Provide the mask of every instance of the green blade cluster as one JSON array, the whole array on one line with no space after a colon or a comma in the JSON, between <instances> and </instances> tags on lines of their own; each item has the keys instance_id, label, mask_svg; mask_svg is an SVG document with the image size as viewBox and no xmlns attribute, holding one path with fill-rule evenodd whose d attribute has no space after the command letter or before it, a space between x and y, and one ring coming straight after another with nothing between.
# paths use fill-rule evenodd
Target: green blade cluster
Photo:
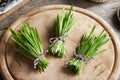
<instances>
[{"instance_id":1,"label":"green blade cluster","mask_svg":"<svg viewBox=\"0 0 120 80\"><path fill-rule=\"evenodd\" d=\"M40 38L36 29L37 28L30 27L28 24L24 23L23 23L21 28L19 32L17 32L11 29L10 30L13 36L12 39L13 43L14 41L18 46L18 48L16 48L17 51L24 56L28 57L29 59L34 60L41 54L43 53L43 48L42 47ZM49 63L48 60L43 57L39 60L39 62L37 66L38 70L41 72L43 72L47 67Z\"/></svg>"},{"instance_id":2,"label":"green blade cluster","mask_svg":"<svg viewBox=\"0 0 120 80\"><path fill-rule=\"evenodd\" d=\"M73 15L72 11L73 9L73 5L70 10L68 11L70 12L65 12L64 7L61 13L57 15L56 30L56 35L57 37L61 36L65 37L63 38L66 39L68 35L71 31L73 26ZM54 55L61 57L62 57L66 54L66 50L64 46L64 42L60 40L56 42L49 48L49 52L53 54Z\"/></svg>"},{"instance_id":3,"label":"green blade cluster","mask_svg":"<svg viewBox=\"0 0 120 80\"><path fill-rule=\"evenodd\" d=\"M102 46L107 42L109 41L109 38L107 38L107 35L104 30L96 37L94 34L95 26L94 26L90 33L84 35L82 40L76 51L77 53L78 54L86 57L87 59L88 60L89 60L99 54L103 52L104 50L105 52L105 49L100 51L98 51L101 47ZM85 64L84 61L80 60L82 59L73 58L71 59L70 59L67 61L68 65L69 68L77 74L81 74L80 73L82 70L83 65Z\"/></svg>"}]
</instances>

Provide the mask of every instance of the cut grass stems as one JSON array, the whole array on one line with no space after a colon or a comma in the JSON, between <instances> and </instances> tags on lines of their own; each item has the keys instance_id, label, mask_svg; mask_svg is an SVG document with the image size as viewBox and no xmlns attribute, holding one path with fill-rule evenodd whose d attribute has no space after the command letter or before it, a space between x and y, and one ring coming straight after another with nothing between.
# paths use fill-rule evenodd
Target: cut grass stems
<instances>
[{"instance_id":1,"label":"cut grass stems","mask_svg":"<svg viewBox=\"0 0 120 80\"><path fill-rule=\"evenodd\" d=\"M84 35L80 44L77 49L75 53L76 53L75 56L75 58L72 58L68 60L66 64L68 66L65 66L71 69L71 70L77 74L80 74L85 63L89 60L93 58L99 54L105 51L107 49L104 49L100 51L99 50L103 45L109 41L109 38L108 38L106 33L104 29L97 37L94 35L94 31L96 27L97 26L94 26L91 31L90 33Z\"/></svg>"},{"instance_id":2,"label":"cut grass stems","mask_svg":"<svg viewBox=\"0 0 120 80\"><path fill-rule=\"evenodd\" d=\"M96 63L95 68L97 68L103 64L103 62L101 62L97 64Z\"/></svg>"},{"instance_id":3,"label":"cut grass stems","mask_svg":"<svg viewBox=\"0 0 120 80\"><path fill-rule=\"evenodd\" d=\"M102 75L105 71L106 70L104 70L100 71L97 75L98 76Z\"/></svg>"},{"instance_id":4,"label":"cut grass stems","mask_svg":"<svg viewBox=\"0 0 120 80\"><path fill-rule=\"evenodd\" d=\"M19 58L15 58L16 61L20 67L22 66L21 61Z\"/></svg>"},{"instance_id":5,"label":"cut grass stems","mask_svg":"<svg viewBox=\"0 0 120 80\"><path fill-rule=\"evenodd\" d=\"M62 57L66 54L66 50L64 44L65 39L69 36L68 35L71 31L73 27L74 22L73 21L73 14L72 9L73 11L73 7L72 5L70 9L67 13L64 9L64 7L60 14L57 15L56 28L56 37L55 38L51 38L50 40L51 46L50 44L49 52L53 54L54 55L61 57Z\"/></svg>"},{"instance_id":6,"label":"cut grass stems","mask_svg":"<svg viewBox=\"0 0 120 80\"><path fill-rule=\"evenodd\" d=\"M37 29L32 27L25 23L22 23L22 27L20 28L19 32L17 32L12 29L10 29L10 30L12 34L12 41L16 43L18 47L16 49L18 52L24 56L25 56L34 61L35 60L41 55L43 54L43 50L40 38L38 34ZM39 60L39 61L37 65L38 70L41 72L43 72L47 67L49 63L47 59L43 57Z\"/></svg>"}]
</instances>

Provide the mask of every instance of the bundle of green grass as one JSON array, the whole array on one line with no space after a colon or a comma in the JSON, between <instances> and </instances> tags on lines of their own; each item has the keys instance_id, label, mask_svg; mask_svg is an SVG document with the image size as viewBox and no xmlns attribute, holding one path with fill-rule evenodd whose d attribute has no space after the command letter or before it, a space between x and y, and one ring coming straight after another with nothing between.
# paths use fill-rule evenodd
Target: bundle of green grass
<instances>
[{"instance_id":1,"label":"bundle of green grass","mask_svg":"<svg viewBox=\"0 0 120 80\"><path fill-rule=\"evenodd\" d=\"M21 28L20 28L19 32L17 32L11 29L10 30L13 36L12 37L12 41L16 43L17 45L17 46L16 50L21 54L26 57L27 57L32 60L34 61L34 67L35 69L37 65L38 70L41 72L42 72L47 68L49 63L47 59L43 56L44 54L40 38L38 34L37 29L32 27L25 23L23 23Z\"/></svg>"}]
</instances>

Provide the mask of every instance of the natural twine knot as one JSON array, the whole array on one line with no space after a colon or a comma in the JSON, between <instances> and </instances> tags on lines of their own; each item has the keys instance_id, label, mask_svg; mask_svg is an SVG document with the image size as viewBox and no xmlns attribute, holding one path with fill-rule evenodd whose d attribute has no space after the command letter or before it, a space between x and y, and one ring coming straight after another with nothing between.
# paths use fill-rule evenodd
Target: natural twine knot
<instances>
[{"instance_id":1,"label":"natural twine knot","mask_svg":"<svg viewBox=\"0 0 120 80\"><path fill-rule=\"evenodd\" d=\"M77 51L75 49L74 53L73 53L76 59L80 59L81 60L85 63L87 63L87 57L79 54L75 52ZM68 63L67 63L63 66L66 67L70 64Z\"/></svg>"},{"instance_id":2,"label":"natural twine knot","mask_svg":"<svg viewBox=\"0 0 120 80\"><path fill-rule=\"evenodd\" d=\"M58 37L50 38L49 41L51 44L49 47L50 47L55 43L58 41L62 41L65 42L64 36L60 36Z\"/></svg>"},{"instance_id":3,"label":"natural twine knot","mask_svg":"<svg viewBox=\"0 0 120 80\"><path fill-rule=\"evenodd\" d=\"M87 57L79 54L75 52L77 51L75 49L74 54L75 58L82 60L84 63L87 63Z\"/></svg>"},{"instance_id":4,"label":"natural twine knot","mask_svg":"<svg viewBox=\"0 0 120 80\"><path fill-rule=\"evenodd\" d=\"M42 56L48 52L48 50L43 52L34 60L33 65L34 63L34 69L36 69L36 67L38 64L40 59L44 57Z\"/></svg>"}]
</instances>

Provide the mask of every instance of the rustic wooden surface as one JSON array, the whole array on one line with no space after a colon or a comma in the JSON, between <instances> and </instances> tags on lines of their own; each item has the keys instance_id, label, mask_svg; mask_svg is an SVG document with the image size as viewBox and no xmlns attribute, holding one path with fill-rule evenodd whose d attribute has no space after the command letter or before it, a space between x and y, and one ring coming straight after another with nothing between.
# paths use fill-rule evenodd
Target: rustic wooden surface
<instances>
[{"instance_id":1,"label":"rustic wooden surface","mask_svg":"<svg viewBox=\"0 0 120 80\"><path fill-rule=\"evenodd\" d=\"M1 38L5 30L2 30L2 28L6 28L20 16L30 11L31 10L32 10L37 7L48 5L55 4L74 4L74 6L76 6L84 8L89 10L95 13L100 16L111 25L111 26L115 31L117 34L119 38L120 41L120 21L119 23L116 15L116 9L119 5L120 7L120 0L108 0L110 1L102 4L98 4L90 2L87 0L30 0L32 1L28 2L28 4L23 7L8 17L0 22L0 38ZM2 80L1 78L0 80Z\"/></svg>"}]
</instances>

